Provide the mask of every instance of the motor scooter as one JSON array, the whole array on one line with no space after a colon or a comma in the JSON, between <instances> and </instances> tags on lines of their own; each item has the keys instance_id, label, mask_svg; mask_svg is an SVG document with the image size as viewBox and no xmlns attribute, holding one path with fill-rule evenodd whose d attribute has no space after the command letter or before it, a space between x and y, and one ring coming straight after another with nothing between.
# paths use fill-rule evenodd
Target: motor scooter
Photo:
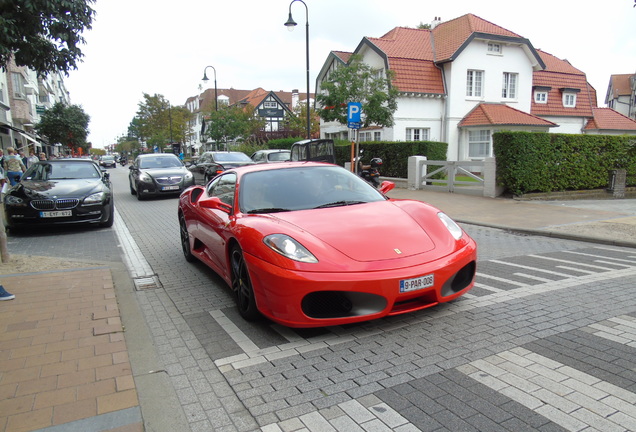
<instances>
[{"instance_id":1,"label":"motor scooter","mask_svg":"<svg viewBox=\"0 0 636 432\"><path fill-rule=\"evenodd\" d=\"M379 179L380 175L379 168L383 162L381 158L375 157L370 160L370 164L366 165L362 163L360 155L357 159L357 165L358 175L366 181L376 188L380 188L380 181Z\"/></svg>"},{"instance_id":2,"label":"motor scooter","mask_svg":"<svg viewBox=\"0 0 636 432\"><path fill-rule=\"evenodd\" d=\"M121 166L125 166L127 163L127 159L125 158L120 158L120 160L119 161Z\"/></svg>"}]
</instances>

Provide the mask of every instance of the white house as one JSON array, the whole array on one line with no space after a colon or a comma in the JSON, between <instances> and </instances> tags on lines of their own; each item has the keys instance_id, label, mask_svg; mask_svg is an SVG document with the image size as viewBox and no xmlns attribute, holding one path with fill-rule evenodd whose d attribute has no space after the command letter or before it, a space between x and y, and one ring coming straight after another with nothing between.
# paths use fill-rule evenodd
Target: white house
<instances>
[{"instance_id":1,"label":"white house","mask_svg":"<svg viewBox=\"0 0 636 432\"><path fill-rule=\"evenodd\" d=\"M448 160L479 160L492 155L492 133L501 130L546 131L564 133L584 133L596 107L596 92L587 82L586 75L566 61L534 48L528 39L472 14L468 14L443 23L437 18L429 29L395 28L380 38L364 37L353 53L331 52L317 77L317 93L321 92L321 84L335 67L346 67L352 54L361 55L362 61L381 71L391 70L395 74L391 84L399 90L398 108L394 115L394 126L385 128L374 127L360 130L360 140L412 141L417 140L443 141L448 143ZM321 127L321 138L349 138L350 132L345 125L334 122L322 122Z\"/></svg>"}]
</instances>

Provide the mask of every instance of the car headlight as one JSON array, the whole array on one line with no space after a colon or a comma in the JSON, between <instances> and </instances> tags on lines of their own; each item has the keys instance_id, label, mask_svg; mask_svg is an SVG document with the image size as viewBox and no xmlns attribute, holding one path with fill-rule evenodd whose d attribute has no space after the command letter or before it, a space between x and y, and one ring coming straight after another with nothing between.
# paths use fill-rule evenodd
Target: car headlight
<instances>
[{"instance_id":1,"label":"car headlight","mask_svg":"<svg viewBox=\"0 0 636 432\"><path fill-rule=\"evenodd\" d=\"M188 171L186 171L184 175L184 179L186 180L190 180L194 177L193 176L192 172Z\"/></svg>"},{"instance_id":2,"label":"car headlight","mask_svg":"<svg viewBox=\"0 0 636 432\"><path fill-rule=\"evenodd\" d=\"M316 257L312 254L302 245L294 239L287 235L281 234L273 234L265 237L263 241L269 247L276 252L290 259L301 262L310 263L317 263L318 261Z\"/></svg>"},{"instance_id":3,"label":"car headlight","mask_svg":"<svg viewBox=\"0 0 636 432\"><path fill-rule=\"evenodd\" d=\"M88 205L101 204L103 200L104 196L104 192L97 192L99 193L95 193L88 196L84 199L84 205Z\"/></svg>"},{"instance_id":4,"label":"car headlight","mask_svg":"<svg viewBox=\"0 0 636 432\"><path fill-rule=\"evenodd\" d=\"M4 200L5 204L9 205L18 206L22 206L26 205L26 204L23 199L12 195L5 195Z\"/></svg>"},{"instance_id":5,"label":"car headlight","mask_svg":"<svg viewBox=\"0 0 636 432\"><path fill-rule=\"evenodd\" d=\"M152 182L152 180L151 176L144 172L140 172L139 176L139 180L143 182Z\"/></svg>"},{"instance_id":6,"label":"car headlight","mask_svg":"<svg viewBox=\"0 0 636 432\"><path fill-rule=\"evenodd\" d=\"M458 241L463 235L463 230L448 216L444 213L440 212L441 213L436 214L449 231L452 236Z\"/></svg>"}]
</instances>

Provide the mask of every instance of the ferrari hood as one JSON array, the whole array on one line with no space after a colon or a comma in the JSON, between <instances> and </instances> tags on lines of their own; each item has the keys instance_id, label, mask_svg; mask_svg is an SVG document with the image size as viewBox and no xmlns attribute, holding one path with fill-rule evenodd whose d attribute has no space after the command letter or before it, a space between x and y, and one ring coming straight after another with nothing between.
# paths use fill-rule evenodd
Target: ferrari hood
<instances>
[{"instance_id":1,"label":"ferrari hood","mask_svg":"<svg viewBox=\"0 0 636 432\"><path fill-rule=\"evenodd\" d=\"M422 227L407 212L387 201L374 203L285 213L275 213L277 218L294 225L354 260L362 262L403 258L427 252L435 248L435 244Z\"/></svg>"}]
</instances>

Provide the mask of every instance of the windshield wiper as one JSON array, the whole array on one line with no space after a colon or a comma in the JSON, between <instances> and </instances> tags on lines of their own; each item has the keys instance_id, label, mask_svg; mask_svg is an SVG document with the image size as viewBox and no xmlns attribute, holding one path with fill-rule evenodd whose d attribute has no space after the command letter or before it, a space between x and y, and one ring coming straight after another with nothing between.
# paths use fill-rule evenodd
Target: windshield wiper
<instances>
[{"instance_id":1,"label":"windshield wiper","mask_svg":"<svg viewBox=\"0 0 636 432\"><path fill-rule=\"evenodd\" d=\"M324 208L343 206L347 206L352 205L366 203L366 201L357 201L351 200L349 201L339 201L328 203L315 207L314 206L315 209Z\"/></svg>"},{"instance_id":2,"label":"windshield wiper","mask_svg":"<svg viewBox=\"0 0 636 432\"><path fill-rule=\"evenodd\" d=\"M285 212L290 211L289 209L281 208L260 208L258 209L254 209L247 212L249 214L266 213L270 213Z\"/></svg>"}]
</instances>

